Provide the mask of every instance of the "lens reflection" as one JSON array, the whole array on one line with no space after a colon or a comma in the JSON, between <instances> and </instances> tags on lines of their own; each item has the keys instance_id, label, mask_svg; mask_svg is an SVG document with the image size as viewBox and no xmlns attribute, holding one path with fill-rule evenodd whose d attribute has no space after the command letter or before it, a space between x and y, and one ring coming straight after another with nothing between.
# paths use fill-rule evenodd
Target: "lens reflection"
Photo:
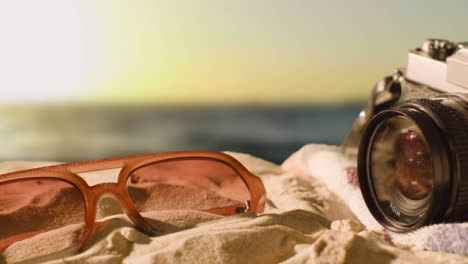
<instances>
[{"instance_id":1,"label":"lens reflection","mask_svg":"<svg viewBox=\"0 0 468 264\"><path fill-rule=\"evenodd\" d=\"M395 184L399 191L407 197L414 200L422 199L428 196L432 192L433 186L433 172L432 163L428 149L422 137L419 133L410 130L409 132L401 133L396 142L396 147L395 147L399 154L396 163L395 169L391 177L387 180L389 184Z\"/></svg>"},{"instance_id":2,"label":"lens reflection","mask_svg":"<svg viewBox=\"0 0 468 264\"><path fill-rule=\"evenodd\" d=\"M422 215L427 206L426 199L432 192L434 175L432 158L427 142L419 128L413 121L401 116L396 116L384 120L375 130L373 134L372 143L370 150L372 177L373 184L376 195L381 207L390 215L392 215L400 221L412 222Z\"/></svg>"}]
</instances>

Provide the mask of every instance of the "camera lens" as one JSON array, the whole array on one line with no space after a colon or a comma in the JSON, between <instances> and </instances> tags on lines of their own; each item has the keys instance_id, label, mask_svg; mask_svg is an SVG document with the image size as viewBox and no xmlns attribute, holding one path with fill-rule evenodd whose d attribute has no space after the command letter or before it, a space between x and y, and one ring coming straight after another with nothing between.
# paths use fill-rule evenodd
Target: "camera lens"
<instances>
[{"instance_id":1,"label":"camera lens","mask_svg":"<svg viewBox=\"0 0 468 264\"><path fill-rule=\"evenodd\" d=\"M468 114L466 110L464 100L460 100L458 96L447 96L430 99L422 99L407 101L394 108L380 112L370 120L365 130L361 141L358 158L358 167L360 186L366 203L373 216L383 225L394 232L407 232L424 225L446 221L455 221L468 219L468 148Z\"/></svg>"},{"instance_id":2,"label":"camera lens","mask_svg":"<svg viewBox=\"0 0 468 264\"><path fill-rule=\"evenodd\" d=\"M369 158L371 173L371 182L374 188L377 201L387 214L393 215L401 221L408 223L415 221L421 216L421 212L427 209L429 198L432 192L434 175L432 158L429 147L420 129L413 121L406 117L400 115L396 115L382 121L376 128L371 136L372 140L371 148L369 154Z\"/></svg>"}]
</instances>

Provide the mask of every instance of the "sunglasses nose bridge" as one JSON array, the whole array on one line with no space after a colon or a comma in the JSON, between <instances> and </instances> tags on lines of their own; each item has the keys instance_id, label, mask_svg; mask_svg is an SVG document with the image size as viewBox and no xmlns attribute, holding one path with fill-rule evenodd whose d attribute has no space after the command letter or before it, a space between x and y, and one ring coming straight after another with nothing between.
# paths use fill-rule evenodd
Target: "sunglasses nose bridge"
<instances>
[{"instance_id":1,"label":"sunglasses nose bridge","mask_svg":"<svg viewBox=\"0 0 468 264\"><path fill-rule=\"evenodd\" d=\"M122 187L117 183L101 183L90 188L94 194L97 204L101 198L109 197L113 198L118 201L122 209L139 230L151 235L156 235L161 233L159 232L146 222L143 218L138 212L134 206L133 203L128 195L125 195L126 192L120 188Z\"/></svg>"},{"instance_id":2,"label":"sunglasses nose bridge","mask_svg":"<svg viewBox=\"0 0 468 264\"><path fill-rule=\"evenodd\" d=\"M128 202L126 201L125 196L121 189L120 188L119 184L115 183L101 183L91 187L91 191L93 192L95 198L96 204L98 210L99 206L98 205L102 199L110 198L117 202L119 205L120 209L116 209L118 210L122 209L126 214L127 212Z\"/></svg>"},{"instance_id":3,"label":"sunglasses nose bridge","mask_svg":"<svg viewBox=\"0 0 468 264\"><path fill-rule=\"evenodd\" d=\"M103 198L109 197L115 199L119 203L121 208L126 214L130 216L134 216L139 213L136 213L136 209L134 208L133 203L128 195L126 195L126 191L121 189L121 186L117 183L100 183L90 188L93 193L97 203Z\"/></svg>"},{"instance_id":4,"label":"sunglasses nose bridge","mask_svg":"<svg viewBox=\"0 0 468 264\"><path fill-rule=\"evenodd\" d=\"M101 183L91 187L91 189L95 196L96 200L97 201L99 201L101 197L110 196L117 198L119 201L120 199L122 194L118 183Z\"/></svg>"}]
</instances>

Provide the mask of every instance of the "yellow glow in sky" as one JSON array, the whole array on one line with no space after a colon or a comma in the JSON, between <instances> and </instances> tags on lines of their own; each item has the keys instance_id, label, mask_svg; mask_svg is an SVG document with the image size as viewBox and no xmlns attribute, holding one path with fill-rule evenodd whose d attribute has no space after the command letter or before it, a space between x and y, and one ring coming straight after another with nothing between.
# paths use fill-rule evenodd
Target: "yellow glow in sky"
<instances>
[{"instance_id":1,"label":"yellow glow in sky","mask_svg":"<svg viewBox=\"0 0 468 264\"><path fill-rule=\"evenodd\" d=\"M405 65L407 50L418 46L425 38L436 37L463 40L465 2L449 5L436 1L424 1L424 10L418 2L396 1L382 3L368 0L356 1L177 1L83 1L61 0L27 1L20 0L0 2L0 86L2 90L1 102L79 102L183 104L225 103L286 104L336 103L365 100L370 89L379 78L392 73L394 69Z\"/></svg>"}]
</instances>

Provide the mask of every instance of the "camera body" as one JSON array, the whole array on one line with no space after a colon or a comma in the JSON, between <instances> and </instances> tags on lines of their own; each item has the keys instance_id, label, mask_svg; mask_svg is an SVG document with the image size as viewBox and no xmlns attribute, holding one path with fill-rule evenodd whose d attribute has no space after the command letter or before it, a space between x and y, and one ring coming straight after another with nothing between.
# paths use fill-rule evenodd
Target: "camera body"
<instances>
[{"instance_id":1,"label":"camera body","mask_svg":"<svg viewBox=\"0 0 468 264\"><path fill-rule=\"evenodd\" d=\"M396 70L393 76L386 77L377 83L372 92L367 105L359 116L345 139L343 145L345 149L359 145L358 156L358 169L359 181L363 197L371 213L382 225L395 232L408 232L425 225L443 222L468 221L468 46L465 42L457 44L444 40L431 39L424 42L423 47L409 51L407 68Z\"/></svg>"},{"instance_id":2,"label":"camera body","mask_svg":"<svg viewBox=\"0 0 468 264\"><path fill-rule=\"evenodd\" d=\"M403 94L402 100L421 98L430 98L442 93L468 93L468 43L455 43L444 40L429 39L425 41L422 47L409 51L407 67L404 73L405 80L407 81L406 90Z\"/></svg>"}]
</instances>

